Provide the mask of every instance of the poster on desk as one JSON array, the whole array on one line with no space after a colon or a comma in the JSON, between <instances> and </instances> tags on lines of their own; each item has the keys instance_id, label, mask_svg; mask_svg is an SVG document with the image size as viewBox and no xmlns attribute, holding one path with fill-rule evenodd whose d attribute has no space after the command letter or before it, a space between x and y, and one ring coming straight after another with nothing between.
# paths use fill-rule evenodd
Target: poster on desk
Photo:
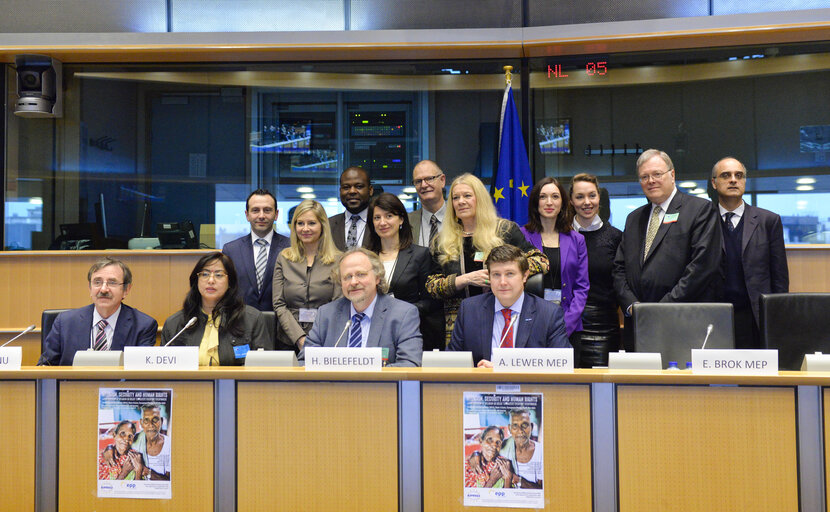
<instances>
[{"instance_id":1,"label":"poster on desk","mask_svg":"<svg viewBox=\"0 0 830 512\"><path fill-rule=\"evenodd\" d=\"M464 506L527 508L540 509L545 507L543 484L544 474L542 427L542 393L496 393L464 392L463 397L463 482Z\"/></svg>"},{"instance_id":2,"label":"poster on desk","mask_svg":"<svg viewBox=\"0 0 830 512\"><path fill-rule=\"evenodd\" d=\"M171 411L172 389L145 389L99 388L98 425L96 452L97 496L103 498L171 499Z\"/></svg>"}]
</instances>

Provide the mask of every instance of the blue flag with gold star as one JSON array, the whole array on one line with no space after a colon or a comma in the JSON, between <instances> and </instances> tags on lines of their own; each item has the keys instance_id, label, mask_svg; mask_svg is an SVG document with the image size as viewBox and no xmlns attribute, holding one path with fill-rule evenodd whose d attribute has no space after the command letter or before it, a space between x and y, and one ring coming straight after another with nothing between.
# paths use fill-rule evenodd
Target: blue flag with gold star
<instances>
[{"instance_id":1,"label":"blue flag with gold star","mask_svg":"<svg viewBox=\"0 0 830 512\"><path fill-rule=\"evenodd\" d=\"M532 175L523 138L519 119L512 92L512 88L509 84L505 90L502 108L500 127L500 137L498 166L494 182L493 193L494 202L498 213L501 217L512 220L521 226L527 222L529 194L532 183Z\"/></svg>"}]
</instances>

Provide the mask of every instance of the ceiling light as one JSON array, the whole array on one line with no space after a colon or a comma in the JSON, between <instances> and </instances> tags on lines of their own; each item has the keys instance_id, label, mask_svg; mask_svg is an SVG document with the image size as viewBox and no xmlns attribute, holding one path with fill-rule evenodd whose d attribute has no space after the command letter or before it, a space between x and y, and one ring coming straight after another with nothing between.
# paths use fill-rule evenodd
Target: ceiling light
<instances>
[{"instance_id":1,"label":"ceiling light","mask_svg":"<svg viewBox=\"0 0 830 512\"><path fill-rule=\"evenodd\" d=\"M679 184L679 187L686 188L693 188L697 187L697 183L694 181L684 181Z\"/></svg>"},{"instance_id":2,"label":"ceiling light","mask_svg":"<svg viewBox=\"0 0 830 512\"><path fill-rule=\"evenodd\" d=\"M416 193L416 191L415 187L406 187L402 189L402 191L403 193L412 194Z\"/></svg>"},{"instance_id":3,"label":"ceiling light","mask_svg":"<svg viewBox=\"0 0 830 512\"><path fill-rule=\"evenodd\" d=\"M413 197L407 194L400 194L397 196L400 200L404 201L413 199L411 198Z\"/></svg>"},{"instance_id":4,"label":"ceiling light","mask_svg":"<svg viewBox=\"0 0 830 512\"><path fill-rule=\"evenodd\" d=\"M691 190L690 189L689 193L698 195L703 194L705 195L706 191L705 189L701 188L695 188Z\"/></svg>"},{"instance_id":5,"label":"ceiling light","mask_svg":"<svg viewBox=\"0 0 830 512\"><path fill-rule=\"evenodd\" d=\"M307 186L301 186L296 189L298 193L310 193L314 192L314 188Z\"/></svg>"},{"instance_id":6,"label":"ceiling light","mask_svg":"<svg viewBox=\"0 0 830 512\"><path fill-rule=\"evenodd\" d=\"M814 187L811 185L800 185L794 188L798 191L810 191L814 190Z\"/></svg>"},{"instance_id":7,"label":"ceiling light","mask_svg":"<svg viewBox=\"0 0 830 512\"><path fill-rule=\"evenodd\" d=\"M330 197L325 201L330 202L332 202L333 203L338 201L339 200L335 197Z\"/></svg>"},{"instance_id":8,"label":"ceiling light","mask_svg":"<svg viewBox=\"0 0 830 512\"><path fill-rule=\"evenodd\" d=\"M816 179L815 178L807 177L801 177L803 178L798 178L796 181L797 184L802 185L808 185L816 183Z\"/></svg>"},{"instance_id":9,"label":"ceiling light","mask_svg":"<svg viewBox=\"0 0 830 512\"><path fill-rule=\"evenodd\" d=\"M304 199L315 199L316 197L316 195L312 193L304 193L306 194L301 194L300 197Z\"/></svg>"}]
</instances>

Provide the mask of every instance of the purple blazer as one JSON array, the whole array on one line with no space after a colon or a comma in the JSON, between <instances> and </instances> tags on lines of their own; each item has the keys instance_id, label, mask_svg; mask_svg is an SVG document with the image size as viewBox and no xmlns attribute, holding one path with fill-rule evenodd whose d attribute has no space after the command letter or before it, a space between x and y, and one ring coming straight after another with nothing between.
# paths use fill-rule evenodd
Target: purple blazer
<instances>
[{"instance_id":1,"label":"purple blazer","mask_svg":"<svg viewBox=\"0 0 830 512\"><path fill-rule=\"evenodd\" d=\"M562 286L561 306L564 312L566 328L569 337L573 332L582 331L582 315L587 299L589 287L587 251L583 235L573 230L566 233L559 233L560 255L560 267ZM531 232L524 227L520 227L522 232L527 240L539 250L544 253L541 233Z\"/></svg>"}]
</instances>

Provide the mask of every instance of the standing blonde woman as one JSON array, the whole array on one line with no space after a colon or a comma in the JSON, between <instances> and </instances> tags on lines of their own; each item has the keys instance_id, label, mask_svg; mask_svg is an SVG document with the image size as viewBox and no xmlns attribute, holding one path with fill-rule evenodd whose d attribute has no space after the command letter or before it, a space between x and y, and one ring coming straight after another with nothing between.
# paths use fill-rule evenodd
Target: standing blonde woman
<instances>
[{"instance_id":1,"label":"standing blonde woman","mask_svg":"<svg viewBox=\"0 0 830 512\"><path fill-rule=\"evenodd\" d=\"M498 217L491 198L482 182L474 176L466 172L451 183L449 194L450 200L442 226L431 247L435 267L427 280L427 291L434 297L444 300L445 321L446 327L445 336L448 343L453 328L459 304L463 298L480 294L489 288L488 272L482 266L491 249L504 244L515 245L524 251L529 260L530 274L548 272L548 262L545 256L526 240L516 223Z\"/></svg>"},{"instance_id":2,"label":"standing blonde woman","mask_svg":"<svg viewBox=\"0 0 830 512\"><path fill-rule=\"evenodd\" d=\"M290 246L282 251L276 260L273 281L273 306L281 327L278 339L281 348L295 347L299 351L303 346L305 339L313 324L318 308L342 295L341 287L331 279L331 271L339 252L334 245L327 215L321 204L313 200L304 200L297 206L291 221Z\"/></svg>"}]
</instances>

